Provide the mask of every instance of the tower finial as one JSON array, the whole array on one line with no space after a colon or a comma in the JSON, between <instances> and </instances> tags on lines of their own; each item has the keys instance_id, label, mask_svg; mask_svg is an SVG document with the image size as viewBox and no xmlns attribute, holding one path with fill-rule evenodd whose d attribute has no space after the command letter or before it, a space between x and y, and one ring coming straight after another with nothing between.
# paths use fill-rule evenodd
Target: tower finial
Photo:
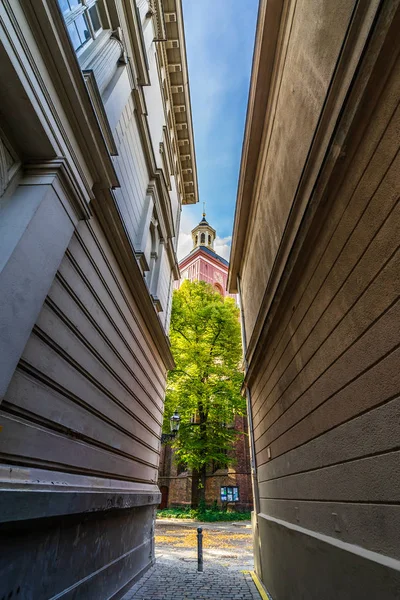
<instances>
[{"instance_id":1,"label":"tower finial","mask_svg":"<svg viewBox=\"0 0 400 600\"><path fill-rule=\"evenodd\" d=\"M203 203L203 217L207 216L206 215L205 206L205 200Z\"/></svg>"}]
</instances>

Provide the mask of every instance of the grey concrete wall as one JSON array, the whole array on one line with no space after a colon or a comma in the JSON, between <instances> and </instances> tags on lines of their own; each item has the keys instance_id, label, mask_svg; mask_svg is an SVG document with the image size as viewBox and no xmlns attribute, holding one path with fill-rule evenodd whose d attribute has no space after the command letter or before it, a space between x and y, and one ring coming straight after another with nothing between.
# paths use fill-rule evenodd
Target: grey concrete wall
<instances>
[{"instance_id":1,"label":"grey concrete wall","mask_svg":"<svg viewBox=\"0 0 400 600\"><path fill-rule=\"evenodd\" d=\"M117 598L124 588L145 572L154 559L153 526L154 507L147 507L65 516L61 519L43 519L0 526L0 557L1 591L5 598L14 597L24 600L45 599L56 596L68 600L95 600Z\"/></svg>"}]
</instances>

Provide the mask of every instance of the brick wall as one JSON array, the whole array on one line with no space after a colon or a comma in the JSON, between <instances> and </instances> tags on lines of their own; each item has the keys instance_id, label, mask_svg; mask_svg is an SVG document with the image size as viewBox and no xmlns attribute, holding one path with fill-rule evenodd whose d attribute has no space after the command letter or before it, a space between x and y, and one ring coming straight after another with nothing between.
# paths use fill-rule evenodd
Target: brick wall
<instances>
[{"instance_id":1,"label":"brick wall","mask_svg":"<svg viewBox=\"0 0 400 600\"><path fill-rule=\"evenodd\" d=\"M236 429L241 432L229 453L234 459L234 464L228 469L219 469L213 473L209 471L206 478L206 488L205 493L207 505L213 505L215 501L221 507L220 492L221 486L239 486L239 502L235 503L235 509L240 510L251 510L253 506L250 461L249 441L247 433L247 418L236 416L234 425ZM159 485L168 487L168 507L191 505L192 494L192 479L191 472L187 471L178 475L177 462L174 456L174 452L168 444L162 447L160 460Z\"/></svg>"}]
</instances>

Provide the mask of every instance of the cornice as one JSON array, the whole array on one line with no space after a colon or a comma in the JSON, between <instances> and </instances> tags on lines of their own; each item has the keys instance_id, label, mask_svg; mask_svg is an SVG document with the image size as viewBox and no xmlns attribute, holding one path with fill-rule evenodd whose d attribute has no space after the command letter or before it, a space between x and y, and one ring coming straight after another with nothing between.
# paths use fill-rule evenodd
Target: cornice
<instances>
[{"instance_id":1,"label":"cornice","mask_svg":"<svg viewBox=\"0 0 400 600\"><path fill-rule=\"evenodd\" d=\"M166 41L166 31L163 11L162 6L162 0L149 0L150 11L153 13L155 25L156 37L155 41Z\"/></svg>"},{"instance_id":2,"label":"cornice","mask_svg":"<svg viewBox=\"0 0 400 600\"><path fill-rule=\"evenodd\" d=\"M208 224L203 224L200 222L199 224L194 227L191 231L192 236L196 231L209 230L216 236L216 230L213 228Z\"/></svg>"},{"instance_id":3,"label":"cornice","mask_svg":"<svg viewBox=\"0 0 400 600\"><path fill-rule=\"evenodd\" d=\"M176 151L179 162L179 173L182 184L182 204L196 204L199 200L196 160L193 129L188 70L186 52L183 16L181 0L161 0L163 9L166 35L166 41L161 41L163 59L166 79L168 83L168 93L173 122L174 138L176 142Z\"/></svg>"}]
</instances>

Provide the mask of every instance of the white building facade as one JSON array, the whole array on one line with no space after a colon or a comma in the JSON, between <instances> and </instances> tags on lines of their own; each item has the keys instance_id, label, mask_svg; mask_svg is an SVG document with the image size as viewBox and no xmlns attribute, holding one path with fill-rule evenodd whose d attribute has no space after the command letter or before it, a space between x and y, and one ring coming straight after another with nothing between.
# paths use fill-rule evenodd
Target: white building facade
<instances>
[{"instance_id":1,"label":"white building facade","mask_svg":"<svg viewBox=\"0 0 400 600\"><path fill-rule=\"evenodd\" d=\"M173 282L179 274L176 252L181 207L198 201L196 169L181 0L4 0L0 5L0 73L3 86L0 108L0 498L2 592L23 598L76 597L116 597L153 562L153 516L160 497L157 482L165 377L173 364L168 338Z\"/></svg>"}]
</instances>

